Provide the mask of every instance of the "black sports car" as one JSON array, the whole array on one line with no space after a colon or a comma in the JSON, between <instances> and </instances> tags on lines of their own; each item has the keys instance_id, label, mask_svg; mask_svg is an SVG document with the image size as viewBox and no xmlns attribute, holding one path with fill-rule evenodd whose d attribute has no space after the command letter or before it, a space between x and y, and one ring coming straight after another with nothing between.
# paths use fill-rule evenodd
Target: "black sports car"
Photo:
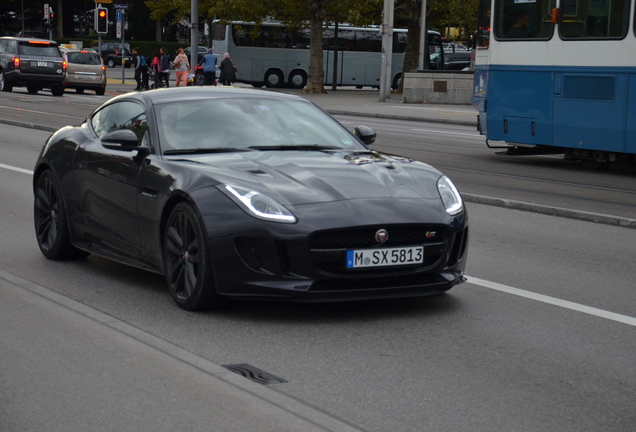
<instances>
[{"instance_id":1,"label":"black sports car","mask_svg":"<svg viewBox=\"0 0 636 432\"><path fill-rule=\"evenodd\" d=\"M91 253L165 275L173 298L180 307L190 310L209 307L227 298L246 298L324 301L421 296L442 293L463 280L468 241L468 218L461 196L448 178L422 162L369 150L376 133L361 125L352 134L329 115L304 98L259 90L187 87L126 94L107 101L78 126L61 128L46 141L34 169L34 218L38 245L48 259L84 257Z\"/></svg>"}]
</instances>

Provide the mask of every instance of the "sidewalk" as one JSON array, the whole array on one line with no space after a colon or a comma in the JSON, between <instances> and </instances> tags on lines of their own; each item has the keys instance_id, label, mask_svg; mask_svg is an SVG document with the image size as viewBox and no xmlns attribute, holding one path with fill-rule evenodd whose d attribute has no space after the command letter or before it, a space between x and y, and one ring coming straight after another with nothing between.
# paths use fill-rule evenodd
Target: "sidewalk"
<instances>
[{"instance_id":1,"label":"sidewalk","mask_svg":"<svg viewBox=\"0 0 636 432\"><path fill-rule=\"evenodd\" d=\"M0 421L0 430L4 432L31 431L62 431L66 432L111 431L159 432L163 431L276 432L361 432L357 428L279 392L275 388L255 383L207 360L96 310L0 269Z\"/></svg>"}]
</instances>

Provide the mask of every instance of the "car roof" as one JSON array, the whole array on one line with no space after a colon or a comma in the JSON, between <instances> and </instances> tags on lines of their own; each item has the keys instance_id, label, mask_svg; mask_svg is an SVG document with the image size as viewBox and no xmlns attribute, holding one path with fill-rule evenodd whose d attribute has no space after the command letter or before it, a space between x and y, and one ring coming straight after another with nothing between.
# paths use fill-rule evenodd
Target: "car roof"
<instances>
[{"instance_id":1,"label":"car roof","mask_svg":"<svg viewBox=\"0 0 636 432\"><path fill-rule=\"evenodd\" d=\"M112 101L119 100L124 98L129 99L147 100L153 103L175 102L175 100L184 101L191 101L203 99L226 98L263 98L283 100L296 100L307 101L306 99L296 95L275 92L266 90L228 87L206 87L193 86L189 87L177 87L158 89L144 92L123 94L110 100Z\"/></svg>"},{"instance_id":2,"label":"car roof","mask_svg":"<svg viewBox=\"0 0 636 432\"><path fill-rule=\"evenodd\" d=\"M57 46L57 42L52 40L44 39L35 37L31 37L25 36L27 37L9 36L2 36L0 39L8 39L15 40L21 42L37 41L40 42L40 41L49 42L49 43Z\"/></svg>"}]
</instances>

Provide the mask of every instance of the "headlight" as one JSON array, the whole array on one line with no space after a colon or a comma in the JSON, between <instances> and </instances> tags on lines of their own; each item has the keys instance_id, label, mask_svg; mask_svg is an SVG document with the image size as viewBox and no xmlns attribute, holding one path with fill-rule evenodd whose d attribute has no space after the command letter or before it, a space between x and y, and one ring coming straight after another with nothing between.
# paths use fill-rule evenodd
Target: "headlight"
<instances>
[{"instance_id":1,"label":"headlight","mask_svg":"<svg viewBox=\"0 0 636 432\"><path fill-rule=\"evenodd\" d=\"M257 218L268 221L286 223L293 223L297 222L296 217L283 206L271 198L256 191L250 190L242 187L230 185L223 185L222 187L246 209L248 213Z\"/></svg>"},{"instance_id":2,"label":"headlight","mask_svg":"<svg viewBox=\"0 0 636 432\"><path fill-rule=\"evenodd\" d=\"M448 177L442 176L437 182L437 187L441 198L449 215L456 215L463 211L463 201L457 189Z\"/></svg>"}]
</instances>

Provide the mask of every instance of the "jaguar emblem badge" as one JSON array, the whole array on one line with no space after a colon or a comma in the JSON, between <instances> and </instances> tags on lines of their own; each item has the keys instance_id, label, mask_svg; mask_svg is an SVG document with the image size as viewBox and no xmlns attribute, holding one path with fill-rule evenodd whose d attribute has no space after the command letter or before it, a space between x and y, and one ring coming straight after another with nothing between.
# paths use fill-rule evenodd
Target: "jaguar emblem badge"
<instances>
[{"instance_id":1,"label":"jaguar emblem badge","mask_svg":"<svg viewBox=\"0 0 636 432\"><path fill-rule=\"evenodd\" d=\"M389 236L388 232L384 229L379 229L375 234L375 239L377 243L382 244L386 242L388 240Z\"/></svg>"}]
</instances>

